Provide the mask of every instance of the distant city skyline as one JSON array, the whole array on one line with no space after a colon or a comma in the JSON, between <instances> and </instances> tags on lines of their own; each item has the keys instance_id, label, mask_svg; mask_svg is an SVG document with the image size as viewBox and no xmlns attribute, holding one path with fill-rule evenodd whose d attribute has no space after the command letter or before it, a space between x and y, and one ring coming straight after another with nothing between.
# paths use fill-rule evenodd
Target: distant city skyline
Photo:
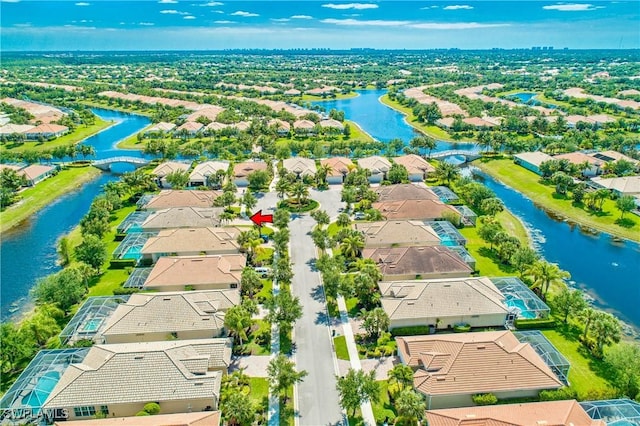
<instances>
[{"instance_id":1,"label":"distant city skyline","mask_svg":"<svg viewBox=\"0 0 640 426\"><path fill-rule=\"evenodd\" d=\"M2 30L0 38L2 51L133 50L195 50L325 48L334 49L367 48L386 49L425 49L448 48L473 49L551 47L558 49L640 49L640 1L593 1L588 2L532 1L370 1L356 2L334 1L204 1L182 0L116 1L104 0L66 1L2 0L0 4Z\"/></svg>"}]
</instances>

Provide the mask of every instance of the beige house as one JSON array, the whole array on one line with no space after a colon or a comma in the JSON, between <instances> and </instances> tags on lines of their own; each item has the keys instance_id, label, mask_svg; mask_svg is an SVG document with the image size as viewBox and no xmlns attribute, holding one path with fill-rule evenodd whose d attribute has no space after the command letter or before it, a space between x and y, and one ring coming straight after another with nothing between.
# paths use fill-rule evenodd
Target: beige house
<instances>
[{"instance_id":1,"label":"beige house","mask_svg":"<svg viewBox=\"0 0 640 426\"><path fill-rule=\"evenodd\" d=\"M171 186L166 180L166 176L172 173L179 172L185 172L189 170L190 164L182 162L172 161L167 161L162 163L155 167L151 174L156 176L158 184L161 188L170 188Z\"/></svg>"},{"instance_id":2,"label":"beige house","mask_svg":"<svg viewBox=\"0 0 640 426\"><path fill-rule=\"evenodd\" d=\"M206 255L239 254L239 246L236 241L239 231L235 228L228 227L224 228L210 228L192 228L168 229L160 231L158 235L148 239L141 250L142 258L144 260L155 262L160 258L166 256L191 256Z\"/></svg>"},{"instance_id":3,"label":"beige house","mask_svg":"<svg viewBox=\"0 0 640 426\"><path fill-rule=\"evenodd\" d=\"M444 246L419 246L415 247L366 248L364 248L362 256L374 260L383 276L383 281L423 279L456 278L467 277L474 271L459 255Z\"/></svg>"},{"instance_id":4,"label":"beige house","mask_svg":"<svg viewBox=\"0 0 640 426\"><path fill-rule=\"evenodd\" d=\"M204 186L208 184L209 180L209 176L215 176L218 172L222 173L222 172L226 173L229 168L229 163L224 161L206 161L196 165L191 173L189 177L189 186Z\"/></svg>"},{"instance_id":5,"label":"beige house","mask_svg":"<svg viewBox=\"0 0 640 426\"><path fill-rule=\"evenodd\" d=\"M221 222L219 218L224 209L223 208L213 207L202 208L198 207L175 207L166 209L158 210L153 211L142 224L141 227L144 232L156 232L164 229L177 228L191 228L195 227L199 228L214 227L220 226Z\"/></svg>"},{"instance_id":6,"label":"beige house","mask_svg":"<svg viewBox=\"0 0 640 426\"><path fill-rule=\"evenodd\" d=\"M344 125L340 121L333 119L324 119L319 122L320 127L324 129L332 129L333 131L340 132L344 130Z\"/></svg>"},{"instance_id":7,"label":"beige house","mask_svg":"<svg viewBox=\"0 0 640 426\"><path fill-rule=\"evenodd\" d=\"M486 332L439 334L418 336L397 337L398 354L402 363L411 366L414 370L414 388L426 396L427 409L466 407L473 405L472 395L477 394L491 393L500 399L532 397L536 397L541 390L558 389L564 386L529 343L522 343L509 331L492 331Z\"/></svg>"},{"instance_id":8,"label":"beige house","mask_svg":"<svg viewBox=\"0 0 640 426\"><path fill-rule=\"evenodd\" d=\"M191 137L195 136L199 131L203 129L204 125L198 122L192 121L188 121L175 129L174 135L179 135L184 134Z\"/></svg>"},{"instance_id":9,"label":"beige house","mask_svg":"<svg viewBox=\"0 0 640 426\"><path fill-rule=\"evenodd\" d=\"M41 137L46 139L51 138L56 138L63 135L69 131L68 127L62 125L51 123L43 123L32 128L25 133L27 139L31 139L35 140Z\"/></svg>"},{"instance_id":10,"label":"beige house","mask_svg":"<svg viewBox=\"0 0 640 426\"><path fill-rule=\"evenodd\" d=\"M84 420L80 420L68 422L56 422L55 426L220 426L220 411L205 411L203 412L196 412L169 414L162 414L151 416L139 416Z\"/></svg>"},{"instance_id":11,"label":"beige house","mask_svg":"<svg viewBox=\"0 0 640 426\"><path fill-rule=\"evenodd\" d=\"M412 184L396 184L394 185L385 185L374 188L374 190L378 195L378 202L412 200L439 200L439 197L431 190L424 186Z\"/></svg>"},{"instance_id":12,"label":"beige house","mask_svg":"<svg viewBox=\"0 0 640 426\"><path fill-rule=\"evenodd\" d=\"M429 226L419 221L395 220L391 221L365 222L357 222L353 224L354 229L363 233L365 240L365 248L392 247L429 246L439 245L441 241L436 232Z\"/></svg>"},{"instance_id":13,"label":"beige house","mask_svg":"<svg viewBox=\"0 0 640 426\"><path fill-rule=\"evenodd\" d=\"M160 135L171 132L176 128L175 124L167 122L159 122L147 128L144 132L145 135L151 135L155 134Z\"/></svg>"},{"instance_id":14,"label":"beige house","mask_svg":"<svg viewBox=\"0 0 640 426\"><path fill-rule=\"evenodd\" d=\"M291 125L287 122L279 119L272 119L266 124L270 127L271 127L275 128L276 132L279 136L285 136L289 134L291 129Z\"/></svg>"},{"instance_id":15,"label":"beige house","mask_svg":"<svg viewBox=\"0 0 640 426\"><path fill-rule=\"evenodd\" d=\"M103 345L93 345L81 363L69 365L43 405L45 412L67 412L69 420L93 418L100 411L110 417L125 417L134 416L149 402L159 403L161 412L166 414L215 410L218 406L222 376L226 373L231 359L231 339L202 339L198 340L170 341Z\"/></svg>"},{"instance_id":16,"label":"beige house","mask_svg":"<svg viewBox=\"0 0 640 426\"><path fill-rule=\"evenodd\" d=\"M236 289L240 287L242 269L246 266L246 258L240 254L226 254L222 255L171 257L160 257L142 287L148 290L165 291L181 291L190 288L197 290L222 289Z\"/></svg>"},{"instance_id":17,"label":"beige house","mask_svg":"<svg viewBox=\"0 0 640 426\"><path fill-rule=\"evenodd\" d=\"M487 277L468 277L427 280L379 282L380 291L382 295L381 302L383 308L391 320L390 329L412 326L431 326L437 329L452 329L457 324L467 324L473 327L503 327L510 309L504 304L505 299L503 295Z\"/></svg>"},{"instance_id":18,"label":"beige house","mask_svg":"<svg viewBox=\"0 0 640 426\"><path fill-rule=\"evenodd\" d=\"M404 166L408 172L409 180L413 182L421 182L426 178L428 174L435 172L435 168L423 158L415 154L409 154L407 155L400 156L393 159L395 163Z\"/></svg>"},{"instance_id":19,"label":"beige house","mask_svg":"<svg viewBox=\"0 0 640 426\"><path fill-rule=\"evenodd\" d=\"M613 150L609 150L605 151L602 151L590 154L594 158L607 162L623 160L633 163L636 167L640 166L640 161L632 158Z\"/></svg>"},{"instance_id":20,"label":"beige house","mask_svg":"<svg viewBox=\"0 0 640 426\"><path fill-rule=\"evenodd\" d=\"M174 340L204 339L222 336L224 329L224 313L231 307L240 303L240 295L239 290L209 290L203 291L153 293L141 293L133 294L126 303L120 304L108 319L102 333L103 341L108 344L144 342Z\"/></svg>"},{"instance_id":21,"label":"beige house","mask_svg":"<svg viewBox=\"0 0 640 426\"><path fill-rule=\"evenodd\" d=\"M325 166L329 166L330 169L327 175L327 180L328 184L342 184L346 176L355 166L352 161L348 158L344 157L332 157L325 159L321 160L321 165Z\"/></svg>"},{"instance_id":22,"label":"beige house","mask_svg":"<svg viewBox=\"0 0 640 426\"><path fill-rule=\"evenodd\" d=\"M259 171L268 171L268 163L261 161L248 161L240 163L234 165L233 172L235 181L234 181L237 186L242 187L248 186L248 176L252 173Z\"/></svg>"},{"instance_id":23,"label":"beige house","mask_svg":"<svg viewBox=\"0 0 640 426\"><path fill-rule=\"evenodd\" d=\"M553 158L557 160L566 160L570 163L580 167L583 167L581 171L584 176L595 176L601 173L601 167L605 162L587 154L579 152L571 152L573 153L568 153L556 155Z\"/></svg>"},{"instance_id":24,"label":"beige house","mask_svg":"<svg viewBox=\"0 0 640 426\"><path fill-rule=\"evenodd\" d=\"M561 401L553 401L484 406L476 406L436 410L430 410L426 412L426 420L430 426L607 426L603 420L592 420L576 400L563 400Z\"/></svg>"},{"instance_id":25,"label":"beige house","mask_svg":"<svg viewBox=\"0 0 640 426\"><path fill-rule=\"evenodd\" d=\"M300 120L296 120L293 124L293 126L295 133L300 134L310 134L314 132L315 127L315 123L312 121L304 119Z\"/></svg>"},{"instance_id":26,"label":"beige house","mask_svg":"<svg viewBox=\"0 0 640 426\"><path fill-rule=\"evenodd\" d=\"M542 152L537 151L535 152L525 152L514 155L514 162L519 165L539 175L542 175L539 168L542 163L554 159L549 155Z\"/></svg>"},{"instance_id":27,"label":"beige house","mask_svg":"<svg viewBox=\"0 0 640 426\"><path fill-rule=\"evenodd\" d=\"M34 186L38 183L54 174L56 168L52 166L43 165L39 164L31 164L24 168L19 171L18 174L24 175L28 186Z\"/></svg>"},{"instance_id":28,"label":"beige house","mask_svg":"<svg viewBox=\"0 0 640 426\"><path fill-rule=\"evenodd\" d=\"M389 220L437 220L449 215L453 217L461 217L460 212L454 207L444 203L439 200L427 199L429 200L403 200L380 202L373 203L372 207L380 211L383 217Z\"/></svg>"},{"instance_id":29,"label":"beige house","mask_svg":"<svg viewBox=\"0 0 640 426\"><path fill-rule=\"evenodd\" d=\"M298 178L302 178L308 176L315 176L316 170L315 160L303 157L292 157L283 160L283 167L289 172L295 174Z\"/></svg>"},{"instance_id":30,"label":"beige house","mask_svg":"<svg viewBox=\"0 0 640 426\"><path fill-rule=\"evenodd\" d=\"M387 159L383 157L377 156L372 156L363 158L356 160L360 168L368 170L370 173L369 181L372 183L378 183L387 178L387 174L391 167L391 162Z\"/></svg>"},{"instance_id":31,"label":"beige house","mask_svg":"<svg viewBox=\"0 0 640 426\"><path fill-rule=\"evenodd\" d=\"M601 178L597 177L590 180L598 187L609 189L619 196L623 195L638 196L640 195L640 176L628 176L612 178Z\"/></svg>"},{"instance_id":32,"label":"beige house","mask_svg":"<svg viewBox=\"0 0 640 426\"><path fill-rule=\"evenodd\" d=\"M210 191L174 190L162 190L159 194L155 195L151 200L144 205L144 210L158 210L170 208L185 207L205 208L212 207L214 201L221 193L214 191Z\"/></svg>"}]
</instances>

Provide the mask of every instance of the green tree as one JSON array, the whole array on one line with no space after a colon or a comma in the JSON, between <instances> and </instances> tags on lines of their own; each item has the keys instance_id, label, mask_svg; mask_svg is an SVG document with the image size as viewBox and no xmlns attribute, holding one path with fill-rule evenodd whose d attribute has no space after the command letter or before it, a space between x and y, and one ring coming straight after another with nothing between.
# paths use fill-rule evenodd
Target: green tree
<instances>
[{"instance_id":1,"label":"green tree","mask_svg":"<svg viewBox=\"0 0 640 426\"><path fill-rule=\"evenodd\" d=\"M399 363L394 366L393 369L389 370L387 374L390 380L398 384L401 390L402 389L413 386L413 379L414 375L413 370L410 366Z\"/></svg>"},{"instance_id":2,"label":"green tree","mask_svg":"<svg viewBox=\"0 0 640 426\"><path fill-rule=\"evenodd\" d=\"M311 212L311 216L317 223L319 228L320 228L329 224L330 222L330 218L328 214L325 210L317 210L312 213Z\"/></svg>"},{"instance_id":3,"label":"green tree","mask_svg":"<svg viewBox=\"0 0 640 426\"><path fill-rule=\"evenodd\" d=\"M592 324L597 315L597 311L588 305L584 310L580 312L579 316L584 325L584 329L582 337L582 340L586 342Z\"/></svg>"},{"instance_id":4,"label":"green tree","mask_svg":"<svg viewBox=\"0 0 640 426\"><path fill-rule=\"evenodd\" d=\"M265 190L268 186L271 179L271 175L268 171L264 170L258 170L251 173L247 176L248 184L248 188L252 191L258 192Z\"/></svg>"},{"instance_id":5,"label":"green tree","mask_svg":"<svg viewBox=\"0 0 640 426\"><path fill-rule=\"evenodd\" d=\"M400 164L394 163L391 167L387 174L388 180L393 184L398 184L404 182L408 182L408 172L405 166Z\"/></svg>"},{"instance_id":6,"label":"green tree","mask_svg":"<svg viewBox=\"0 0 640 426\"><path fill-rule=\"evenodd\" d=\"M36 344L31 335L24 333L12 322L3 322L0 326L0 342L2 342L2 349L0 352L1 372L11 374L19 370L26 360L32 357L36 349Z\"/></svg>"},{"instance_id":7,"label":"green tree","mask_svg":"<svg viewBox=\"0 0 640 426\"><path fill-rule=\"evenodd\" d=\"M412 389L403 389L397 397L394 404L399 416L404 422L405 425L418 425L424 415L426 409L426 405L423 397Z\"/></svg>"},{"instance_id":8,"label":"green tree","mask_svg":"<svg viewBox=\"0 0 640 426\"><path fill-rule=\"evenodd\" d=\"M530 247L526 246L521 246L514 251L509 260L512 266L513 265L518 271L521 278L527 269L534 263L538 260L538 255L535 250Z\"/></svg>"},{"instance_id":9,"label":"green tree","mask_svg":"<svg viewBox=\"0 0 640 426\"><path fill-rule=\"evenodd\" d=\"M557 264L546 262L548 261L540 260L536 262L528 269L527 274L531 276L535 285L540 287L542 296L546 299L546 295L551 284L556 283L561 283L571 277L569 273L560 269Z\"/></svg>"},{"instance_id":10,"label":"green tree","mask_svg":"<svg viewBox=\"0 0 640 426\"><path fill-rule=\"evenodd\" d=\"M296 181L289 189L288 195L296 200L296 205L301 205L305 203L309 195L309 191L307 185L300 181Z\"/></svg>"},{"instance_id":11,"label":"green tree","mask_svg":"<svg viewBox=\"0 0 640 426\"><path fill-rule=\"evenodd\" d=\"M341 253L348 259L354 259L358 257L364 247L364 237L360 234L352 234L344 238L341 243L340 246Z\"/></svg>"},{"instance_id":12,"label":"green tree","mask_svg":"<svg viewBox=\"0 0 640 426\"><path fill-rule=\"evenodd\" d=\"M175 170L165 176L165 179L172 189L184 189L189 183L190 177L190 173L185 170Z\"/></svg>"},{"instance_id":13,"label":"green tree","mask_svg":"<svg viewBox=\"0 0 640 426\"><path fill-rule=\"evenodd\" d=\"M441 181L446 182L449 187L452 181L454 181L458 179L460 175L460 171L456 165L442 161L441 161L436 165L435 176Z\"/></svg>"},{"instance_id":14,"label":"green tree","mask_svg":"<svg viewBox=\"0 0 640 426\"><path fill-rule=\"evenodd\" d=\"M69 264L71 260L72 247L68 237L63 237L58 241L57 251L61 266L65 266Z\"/></svg>"},{"instance_id":15,"label":"green tree","mask_svg":"<svg viewBox=\"0 0 640 426\"><path fill-rule=\"evenodd\" d=\"M289 223L290 219L290 214L287 210L283 209L276 209L273 216L273 224L280 230L288 228Z\"/></svg>"},{"instance_id":16,"label":"green tree","mask_svg":"<svg viewBox=\"0 0 640 426\"><path fill-rule=\"evenodd\" d=\"M357 408L364 402L369 401L373 403L378 403L380 398L379 385L375 379L375 371L371 371L367 374L362 370L349 369L346 375L337 378L337 388L339 395L341 407L346 410L351 410L351 416L353 417Z\"/></svg>"},{"instance_id":17,"label":"green tree","mask_svg":"<svg viewBox=\"0 0 640 426\"><path fill-rule=\"evenodd\" d=\"M383 308L377 307L370 311L366 312L363 316L363 327L366 331L369 337L373 339L377 339L381 333L385 332L389 327L390 321L389 317Z\"/></svg>"},{"instance_id":18,"label":"green tree","mask_svg":"<svg viewBox=\"0 0 640 426\"><path fill-rule=\"evenodd\" d=\"M267 367L268 378L271 392L278 394L286 401L287 399L287 389L295 384L303 381L308 374L306 371L296 371L294 362L290 361L284 354L279 354L270 361Z\"/></svg>"},{"instance_id":19,"label":"green tree","mask_svg":"<svg viewBox=\"0 0 640 426\"><path fill-rule=\"evenodd\" d=\"M581 291L577 290L573 290L565 286L552 300L552 304L558 314L562 316L565 324L567 323L569 316L573 316L585 309L587 305Z\"/></svg>"},{"instance_id":20,"label":"green tree","mask_svg":"<svg viewBox=\"0 0 640 426\"><path fill-rule=\"evenodd\" d=\"M69 312L69 309L75 304L81 301L86 292L83 276L77 268L65 268L57 273L45 277L37 281L36 285L32 288L31 293L37 304L55 304L65 312Z\"/></svg>"},{"instance_id":21,"label":"green tree","mask_svg":"<svg viewBox=\"0 0 640 426\"><path fill-rule=\"evenodd\" d=\"M234 192L228 191L224 191L223 193L214 200L214 206L221 207L223 207L227 209L236 202L236 197Z\"/></svg>"},{"instance_id":22,"label":"green tree","mask_svg":"<svg viewBox=\"0 0 640 426\"><path fill-rule=\"evenodd\" d=\"M340 213L337 218L336 222L339 227L347 227L351 224L351 220L348 214L344 213Z\"/></svg>"},{"instance_id":23,"label":"green tree","mask_svg":"<svg viewBox=\"0 0 640 426\"><path fill-rule=\"evenodd\" d=\"M60 333L61 329L55 318L49 315L47 311L38 309L34 314L30 316L21 323L21 333L29 340L35 341L37 345L42 346L52 337Z\"/></svg>"},{"instance_id":24,"label":"green tree","mask_svg":"<svg viewBox=\"0 0 640 426\"><path fill-rule=\"evenodd\" d=\"M603 311L597 311L596 317L594 319L592 327L592 334L595 340L595 345L592 351L593 354L598 357L602 357L604 353L604 347L620 341L622 329L619 320L611 314Z\"/></svg>"},{"instance_id":25,"label":"green tree","mask_svg":"<svg viewBox=\"0 0 640 426\"><path fill-rule=\"evenodd\" d=\"M611 374L612 383L625 397L637 399L640 395L640 346L636 344L623 342L608 349L605 354L604 361L609 367Z\"/></svg>"},{"instance_id":26,"label":"green tree","mask_svg":"<svg viewBox=\"0 0 640 426\"><path fill-rule=\"evenodd\" d=\"M490 244L490 249L493 250L493 244L497 242L497 237L503 230L502 226L499 222L493 221L487 221L482 223L477 232L479 237L484 241Z\"/></svg>"},{"instance_id":27,"label":"green tree","mask_svg":"<svg viewBox=\"0 0 640 426\"><path fill-rule=\"evenodd\" d=\"M432 150L436 148L437 144L435 139L431 137L427 136L419 136L412 138L409 144L413 148L420 150L428 150L427 156L430 157Z\"/></svg>"},{"instance_id":28,"label":"green tree","mask_svg":"<svg viewBox=\"0 0 640 426\"><path fill-rule=\"evenodd\" d=\"M255 417L255 409L253 401L249 396L238 389L237 391L230 393L222 405L222 416L227 425L240 426L248 426L253 424Z\"/></svg>"},{"instance_id":29,"label":"green tree","mask_svg":"<svg viewBox=\"0 0 640 426\"><path fill-rule=\"evenodd\" d=\"M257 273L253 268L249 267L244 267L241 276L241 289L243 293L247 295L251 299L253 299L255 293L262 285L260 278Z\"/></svg>"},{"instance_id":30,"label":"green tree","mask_svg":"<svg viewBox=\"0 0 640 426\"><path fill-rule=\"evenodd\" d=\"M636 208L636 202L634 197L629 195L624 195L619 197L616 201L616 207L621 213L620 219L623 219L625 214L626 213Z\"/></svg>"},{"instance_id":31,"label":"green tree","mask_svg":"<svg viewBox=\"0 0 640 426\"><path fill-rule=\"evenodd\" d=\"M244 306L240 305L237 305L232 307L225 313L224 326L238 341L241 346L244 340L247 340L247 330L252 324L251 316Z\"/></svg>"},{"instance_id":32,"label":"green tree","mask_svg":"<svg viewBox=\"0 0 640 426\"><path fill-rule=\"evenodd\" d=\"M495 197L483 199L480 205L480 209L486 214L490 216L494 216L498 213L504 211L504 206L502 202L499 198Z\"/></svg>"},{"instance_id":33,"label":"green tree","mask_svg":"<svg viewBox=\"0 0 640 426\"><path fill-rule=\"evenodd\" d=\"M257 204L257 200L255 196L249 191L246 191L243 195L241 201L245 208L245 213L247 216L251 216L253 210Z\"/></svg>"},{"instance_id":34,"label":"green tree","mask_svg":"<svg viewBox=\"0 0 640 426\"><path fill-rule=\"evenodd\" d=\"M108 256L105 242L97 236L90 234L84 236L82 243L75 249L76 259L89 265L96 270L99 270L107 259Z\"/></svg>"},{"instance_id":35,"label":"green tree","mask_svg":"<svg viewBox=\"0 0 640 426\"><path fill-rule=\"evenodd\" d=\"M555 192L560 195L566 195L567 191L573 183L573 178L565 173L560 171L558 171L552 175L551 179L555 186Z\"/></svg>"},{"instance_id":36,"label":"green tree","mask_svg":"<svg viewBox=\"0 0 640 426\"><path fill-rule=\"evenodd\" d=\"M291 183L288 179L281 178L276 182L275 186L276 192L279 198L284 198L284 196L288 193L290 189Z\"/></svg>"},{"instance_id":37,"label":"green tree","mask_svg":"<svg viewBox=\"0 0 640 426\"><path fill-rule=\"evenodd\" d=\"M267 321L278 324L282 332L288 332L293 328L293 324L300 318L302 317L302 306L298 298L293 296L289 291L281 291L275 296L267 300L264 304L269 311L266 317Z\"/></svg>"},{"instance_id":38,"label":"green tree","mask_svg":"<svg viewBox=\"0 0 640 426\"><path fill-rule=\"evenodd\" d=\"M326 250L329 246L330 240L327 231L318 227L311 231L311 236L315 246L322 251Z\"/></svg>"}]
</instances>

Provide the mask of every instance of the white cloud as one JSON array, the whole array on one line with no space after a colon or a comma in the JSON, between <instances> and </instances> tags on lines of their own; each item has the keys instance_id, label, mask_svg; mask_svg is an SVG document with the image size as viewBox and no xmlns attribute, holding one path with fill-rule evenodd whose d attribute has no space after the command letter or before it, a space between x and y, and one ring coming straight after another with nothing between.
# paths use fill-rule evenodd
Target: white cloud
<instances>
[{"instance_id":1,"label":"white cloud","mask_svg":"<svg viewBox=\"0 0 640 426\"><path fill-rule=\"evenodd\" d=\"M74 4L77 6L89 6L90 4L91 3L83 2L78 2Z\"/></svg>"},{"instance_id":2,"label":"white cloud","mask_svg":"<svg viewBox=\"0 0 640 426\"><path fill-rule=\"evenodd\" d=\"M289 18L292 19L313 19L313 17L308 15L293 15Z\"/></svg>"},{"instance_id":3,"label":"white cloud","mask_svg":"<svg viewBox=\"0 0 640 426\"><path fill-rule=\"evenodd\" d=\"M225 3L214 1L203 4L202 6L209 7L221 6Z\"/></svg>"},{"instance_id":4,"label":"white cloud","mask_svg":"<svg viewBox=\"0 0 640 426\"><path fill-rule=\"evenodd\" d=\"M218 20L213 22L216 24L232 24L236 23L236 21L224 20Z\"/></svg>"},{"instance_id":5,"label":"white cloud","mask_svg":"<svg viewBox=\"0 0 640 426\"><path fill-rule=\"evenodd\" d=\"M271 21L276 22L287 22L291 20L288 18L271 18Z\"/></svg>"},{"instance_id":6,"label":"white cloud","mask_svg":"<svg viewBox=\"0 0 640 426\"><path fill-rule=\"evenodd\" d=\"M442 30L460 30L473 29L490 28L505 27L512 26L509 24L485 24L473 22L460 22L456 23L419 23L410 25L411 28L421 29Z\"/></svg>"},{"instance_id":7,"label":"white cloud","mask_svg":"<svg viewBox=\"0 0 640 426\"><path fill-rule=\"evenodd\" d=\"M345 26L371 26L390 27L395 26L395 27L408 25L411 21L397 21L375 20L367 20L345 19L326 19L319 21L323 23Z\"/></svg>"},{"instance_id":8,"label":"white cloud","mask_svg":"<svg viewBox=\"0 0 640 426\"><path fill-rule=\"evenodd\" d=\"M211 12L214 13L223 14L225 13L221 10L212 10Z\"/></svg>"},{"instance_id":9,"label":"white cloud","mask_svg":"<svg viewBox=\"0 0 640 426\"><path fill-rule=\"evenodd\" d=\"M183 19L189 20L193 20L197 18L196 17L192 15L186 15L188 16L184 16Z\"/></svg>"},{"instance_id":10,"label":"white cloud","mask_svg":"<svg viewBox=\"0 0 640 426\"><path fill-rule=\"evenodd\" d=\"M160 13L163 14L168 14L185 15L189 15L189 13L187 12L183 12L171 9L167 10L161 10Z\"/></svg>"},{"instance_id":11,"label":"white cloud","mask_svg":"<svg viewBox=\"0 0 640 426\"><path fill-rule=\"evenodd\" d=\"M158 3L163 4L175 4L179 2L176 0L159 0Z\"/></svg>"},{"instance_id":12,"label":"white cloud","mask_svg":"<svg viewBox=\"0 0 640 426\"><path fill-rule=\"evenodd\" d=\"M562 4L548 5L541 7L546 10L566 11L570 12L577 11L590 11L598 9L604 8L604 6L595 6L591 4L564 3Z\"/></svg>"},{"instance_id":13,"label":"white cloud","mask_svg":"<svg viewBox=\"0 0 640 426\"><path fill-rule=\"evenodd\" d=\"M444 7L444 10L470 10L474 9L474 7L469 5L452 5Z\"/></svg>"},{"instance_id":14,"label":"white cloud","mask_svg":"<svg viewBox=\"0 0 640 426\"><path fill-rule=\"evenodd\" d=\"M149 22L140 22L139 25L142 26L153 26L156 24Z\"/></svg>"},{"instance_id":15,"label":"white cloud","mask_svg":"<svg viewBox=\"0 0 640 426\"><path fill-rule=\"evenodd\" d=\"M0 3L17 3L21 0L0 0Z\"/></svg>"},{"instance_id":16,"label":"white cloud","mask_svg":"<svg viewBox=\"0 0 640 426\"><path fill-rule=\"evenodd\" d=\"M427 6L420 8L420 10L424 10L435 9L439 7L440 6L434 5L430 5L432 6Z\"/></svg>"},{"instance_id":17,"label":"white cloud","mask_svg":"<svg viewBox=\"0 0 640 426\"><path fill-rule=\"evenodd\" d=\"M323 4L322 7L341 10L354 9L358 10L371 9L376 9L379 7L377 4L365 3L344 3L338 4L330 3L328 4Z\"/></svg>"},{"instance_id":18,"label":"white cloud","mask_svg":"<svg viewBox=\"0 0 640 426\"><path fill-rule=\"evenodd\" d=\"M259 14L243 11L237 11L230 14L232 16L252 17L256 17L260 15Z\"/></svg>"},{"instance_id":19,"label":"white cloud","mask_svg":"<svg viewBox=\"0 0 640 426\"><path fill-rule=\"evenodd\" d=\"M31 23L17 23L19 24L14 24L14 27L23 28L27 28L32 27Z\"/></svg>"}]
</instances>

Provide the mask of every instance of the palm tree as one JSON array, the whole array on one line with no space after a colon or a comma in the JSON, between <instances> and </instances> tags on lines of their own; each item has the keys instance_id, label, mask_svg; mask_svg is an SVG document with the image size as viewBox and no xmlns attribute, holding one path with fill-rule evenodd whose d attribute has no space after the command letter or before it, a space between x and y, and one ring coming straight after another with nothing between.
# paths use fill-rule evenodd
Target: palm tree
<instances>
[{"instance_id":1,"label":"palm tree","mask_svg":"<svg viewBox=\"0 0 640 426\"><path fill-rule=\"evenodd\" d=\"M406 389L401 391L395 401L395 406L397 410L399 418L404 420L403 424L418 425L420 421L423 417L425 412L426 406L424 398L412 389Z\"/></svg>"},{"instance_id":2,"label":"palm tree","mask_svg":"<svg viewBox=\"0 0 640 426\"><path fill-rule=\"evenodd\" d=\"M359 255L361 251L364 247L364 238L360 235L354 234L348 236L344 238L340 245L341 252L346 258L351 259L355 259Z\"/></svg>"},{"instance_id":3,"label":"palm tree","mask_svg":"<svg viewBox=\"0 0 640 426\"><path fill-rule=\"evenodd\" d=\"M394 368L388 371L388 375L389 379L394 381L399 384L400 389L411 386L413 383L413 378L414 374L412 368L409 366L400 363L396 365L395 364Z\"/></svg>"},{"instance_id":4,"label":"palm tree","mask_svg":"<svg viewBox=\"0 0 640 426\"><path fill-rule=\"evenodd\" d=\"M534 263L527 272L527 274L532 276L535 285L540 287L542 294L545 299L549 288L552 283L560 283L564 280L570 278L570 274L566 271L560 269L557 264L552 263L542 260L541 260Z\"/></svg>"},{"instance_id":5,"label":"palm tree","mask_svg":"<svg viewBox=\"0 0 640 426\"><path fill-rule=\"evenodd\" d=\"M337 218L336 222L339 227L347 227L350 225L351 221L350 216L345 213L340 213Z\"/></svg>"},{"instance_id":6,"label":"palm tree","mask_svg":"<svg viewBox=\"0 0 640 426\"><path fill-rule=\"evenodd\" d=\"M242 345L244 340L248 339L246 331L252 324L251 316L247 310L241 305L235 305L226 312L224 320L224 327L228 330L230 334L235 336L239 340L239 344Z\"/></svg>"},{"instance_id":7,"label":"palm tree","mask_svg":"<svg viewBox=\"0 0 640 426\"><path fill-rule=\"evenodd\" d=\"M316 182L318 186L326 185L327 183L327 178L328 174L332 172L333 170L331 166L327 164L321 164L317 169L315 177L316 177Z\"/></svg>"},{"instance_id":8,"label":"palm tree","mask_svg":"<svg viewBox=\"0 0 640 426\"><path fill-rule=\"evenodd\" d=\"M289 196L296 198L296 202L299 207L304 201L305 203L309 195L309 191L306 185L302 181L298 181L291 187L289 192Z\"/></svg>"},{"instance_id":9,"label":"palm tree","mask_svg":"<svg viewBox=\"0 0 640 426\"><path fill-rule=\"evenodd\" d=\"M288 193L290 188L290 183L288 180L281 177L276 183L275 187L277 194L279 198L284 198L284 195Z\"/></svg>"},{"instance_id":10,"label":"palm tree","mask_svg":"<svg viewBox=\"0 0 640 426\"><path fill-rule=\"evenodd\" d=\"M603 354L604 346L619 342L621 337L621 327L619 321L612 314L602 311L598 311L593 323L592 330L596 344L594 349L594 355L601 357Z\"/></svg>"},{"instance_id":11,"label":"palm tree","mask_svg":"<svg viewBox=\"0 0 640 426\"><path fill-rule=\"evenodd\" d=\"M446 181L448 186L450 186L451 182L459 178L460 174L460 170L453 164L442 161L436 166L435 176L442 181Z\"/></svg>"},{"instance_id":12,"label":"palm tree","mask_svg":"<svg viewBox=\"0 0 640 426\"><path fill-rule=\"evenodd\" d=\"M583 341L586 341L593 321L595 319L597 312L596 310L589 306L582 310L579 316L581 320L584 324L584 330L582 338Z\"/></svg>"}]
</instances>

